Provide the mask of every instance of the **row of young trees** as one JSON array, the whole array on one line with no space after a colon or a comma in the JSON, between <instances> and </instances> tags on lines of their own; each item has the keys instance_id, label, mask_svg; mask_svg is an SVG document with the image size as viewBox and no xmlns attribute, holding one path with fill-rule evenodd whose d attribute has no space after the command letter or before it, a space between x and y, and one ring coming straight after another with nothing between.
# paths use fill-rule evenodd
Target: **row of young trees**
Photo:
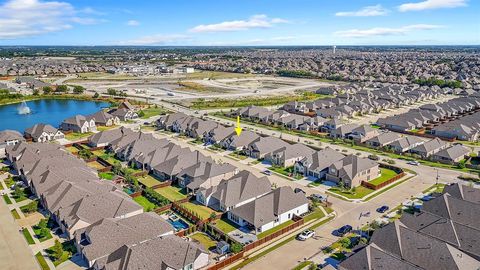
<instances>
[{"instance_id":1,"label":"row of young trees","mask_svg":"<svg viewBox=\"0 0 480 270\"><path fill-rule=\"evenodd\" d=\"M46 95L54 93L68 93L69 91L69 86L65 85L59 85L54 89L53 87L49 86L44 86L42 89L42 93ZM82 94L85 92L85 88L84 87L79 85L75 85L72 89L72 93L77 94ZM36 88L33 92L34 95L39 95L40 93L41 92L37 89Z\"/></svg>"}]
</instances>

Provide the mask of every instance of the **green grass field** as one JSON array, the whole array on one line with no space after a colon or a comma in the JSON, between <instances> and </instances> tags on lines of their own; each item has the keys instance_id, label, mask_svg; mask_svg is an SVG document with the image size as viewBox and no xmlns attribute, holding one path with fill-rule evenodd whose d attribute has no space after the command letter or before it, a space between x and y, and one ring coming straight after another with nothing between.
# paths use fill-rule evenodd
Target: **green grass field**
<instances>
[{"instance_id":1,"label":"green grass field","mask_svg":"<svg viewBox=\"0 0 480 270\"><path fill-rule=\"evenodd\" d=\"M211 213L216 213L215 211L207 207L202 205L196 204L190 202L186 202L186 203L181 204L181 206L195 213L202 219L206 219L210 217Z\"/></svg>"},{"instance_id":2,"label":"green grass field","mask_svg":"<svg viewBox=\"0 0 480 270\"><path fill-rule=\"evenodd\" d=\"M155 189L155 192L159 193L161 195L166 198L170 201L174 202L175 201L181 200L188 197L187 196L185 193L184 193L182 188L174 186L166 186L168 187L164 187Z\"/></svg>"},{"instance_id":3,"label":"green grass field","mask_svg":"<svg viewBox=\"0 0 480 270\"><path fill-rule=\"evenodd\" d=\"M260 239L265 238L265 237L270 235L294 223L293 219L288 221L283 223L270 229L263 232L257 235L257 238Z\"/></svg>"},{"instance_id":4,"label":"green grass field","mask_svg":"<svg viewBox=\"0 0 480 270\"><path fill-rule=\"evenodd\" d=\"M138 178L138 181L147 187L151 187L156 185L161 184L161 182L153 177L153 176L146 174L148 175L146 175L142 177Z\"/></svg>"},{"instance_id":5,"label":"green grass field","mask_svg":"<svg viewBox=\"0 0 480 270\"><path fill-rule=\"evenodd\" d=\"M74 141L89 137L89 136L93 134L92 132L82 133L77 133L73 132L68 134L67 135L66 133L65 138L71 141Z\"/></svg>"},{"instance_id":6,"label":"green grass field","mask_svg":"<svg viewBox=\"0 0 480 270\"><path fill-rule=\"evenodd\" d=\"M22 231L22 233L24 236L28 244L31 245L35 244L34 240L29 231L27 230L29 229L24 228Z\"/></svg>"},{"instance_id":7,"label":"green grass field","mask_svg":"<svg viewBox=\"0 0 480 270\"><path fill-rule=\"evenodd\" d=\"M146 212L150 211L156 208L156 205L151 202L146 198L142 196L137 196L139 197L135 197L134 200L136 202L142 206Z\"/></svg>"},{"instance_id":8,"label":"green grass field","mask_svg":"<svg viewBox=\"0 0 480 270\"><path fill-rule=\"evenodd\" d=\"M42 270L50 270L50 268L47 263L44 257L43 256L39 251L35 256Z\"/></svg>"},{"instance_id":9,"label":"green grass field","mask_svg":"<svg viewBox=\"0 0 480 270\"><path fill-rule=\"evenodd\" d=\"M12 202L8 195L6 194L4 194L3 197L4 200L7 205L12 204Z\"/></svg>"},{"instance_id":10,"label":"green grass field","mask_svg":"<svg viewBox=\"0 0 480 270\"><path fill-rule=\"evenodd\" d=\"M240 227L227 219L222 218L214 221L214 226L223 232L227 234L239 228Z\"/></svg>"},{"instance_id":11,"label":"green grass field","mask_svg":"<svg viewBox=\"0 0 480 270\"><path fill-rule=\"evenodd\" d=\"M190 238L197 241L207 250L209 250L216 247L216 242L207 235L203 233L199 232L196 233L189 236L189 238Z\"/></svg>"},{"instance_id":12,"label":"green grass field","mask_svg":"<svg viewBox=\"0 0 480 270\"><path fill-rule=\"evenodd\" d=\"M384 168L380 168L381 174L381 176L377 178L370 181L368 182L376 186L383 183L398 175L395 171L388 169Z\"/></svg>"},{"instance_id":13,"label":"green grass field","mask_svg":"<svg viewBox=\"0 0 480 270\"><path fill-rule=\"evenodd\" d=\"M344 191L339 189L340 188L331 188L327 191L336 194L341 195L347 198L352 199L360 199L373 192L375 190L369 189L368 188L361 186L359 186L355 188L355 192L348 190Z\"/></svg>"},{"instance_id":14,"label":"green grass field","mask_svg":"<svg viewBox=\"0 0 480 270\"><path fill-rule=\"evenodd\" d=\"M15 220L16 219L20 219L20 216L16 209L12 209L14 210L11 210L11 213Z\"/></svg>"}]
</instances>

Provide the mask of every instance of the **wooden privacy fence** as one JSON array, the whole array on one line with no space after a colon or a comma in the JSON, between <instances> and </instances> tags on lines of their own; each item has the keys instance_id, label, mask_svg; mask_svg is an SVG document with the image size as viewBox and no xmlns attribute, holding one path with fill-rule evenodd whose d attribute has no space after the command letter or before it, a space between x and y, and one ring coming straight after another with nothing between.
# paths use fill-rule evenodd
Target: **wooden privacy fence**
<instances>
[{"instance_id":1,"label":"wooden privacy fence","mask_svg":"<svg viewBox=\"0 0 480 270\"><path fill-rule=\"evenodd\" d=\"M286 233L303 225L304 224L304 220L305 219L301 218L292 224L284 228L265 237L254 242L244 246L244 251L248 251L261 245L273 239Z\"/></svg>"},{"instance_id":2,"label":"wooden privacy fence","mask_svg":"<svg viewBox=\"0 0 480 270\"><path fill-rule=\"evenodd\" d=\"M221 269L243 258L244 256L244 251L242 251L238 253L228 257L225 259L207 268L207 270L216 270Z\"/></svg>"},{"instance_id":3,"label":"wooden privacy fence","mask_svg":"<svg viewBox=\"0 0 480 270\"><path fill-rule=\"evenodd\" d=\"M399 174L386 181L377 185L374 185L369 182L363 181L362 181L361 185L365 187L370 189L377 190L386 186L396 181L406 175L405 174L404 172L403 172Z\"/></svg>"}]
</instances>

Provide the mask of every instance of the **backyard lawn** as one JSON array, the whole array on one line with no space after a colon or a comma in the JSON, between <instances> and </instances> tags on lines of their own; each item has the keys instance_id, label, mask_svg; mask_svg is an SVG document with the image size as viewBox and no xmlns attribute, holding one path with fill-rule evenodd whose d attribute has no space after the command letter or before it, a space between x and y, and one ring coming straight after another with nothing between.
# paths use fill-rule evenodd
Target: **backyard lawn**
<instances>
[{"instance_id":1,"label":"backyard lawn","mask_svg":"<svg viewBox=\"0 0 480 270\"><path fill-rule=\"evenodd\" d=\"M66 148L67 150L68 151L72 153L78 153L79 151L79 149L73 146L70 146Z\"/></svg>"},{"instance_id":2,"label":"backyard lawn","mask_svg":"<svg viewBox=\"0 0 480 270\"><path fill-rule=\"evenodd\" d=\"M260 239L265 238L265 237L270 235L294 223L293 219L288 221L283 223L270 229L263 232L257 235L257 238Z\"/></svg>"},{"instance_id":3,"label":"backyard lawn","mask_svg":"<svg viewBox=\"0 0 480 270\"><path fill-rule=\"evenodd\" d=\"M201 243L206 250L209 250L216 247L216 242L213 240L207 235L203 233L199 232L196 233L191 235L190 234L189 238L196 240Z\"/></svg>"},{"instance_id":4,"label":"backyard lawn","mask_svg":"<svg viewBox=\"0 0 480 270\"><path fill-rule=\"evenodd\" d=\"M113 126L98 126L96 127L99 132L104 131L116 128L117 126L115 125L111 125Z\"/></svg>"},{"instance_id":5,"label":"backyard lawn","mask_svg":"<svg viewBox=\"0 0 480 270\"><path fill-rule=\"evenodd\" d=\"M94 133L90 132L84 133L79 133L73 132L68 134L67 135L66 133L65 138L71 141L73 141L81 139L88 137Z\"/></svg>"},{"instance_id":6,"label":"backyard lawn","mask_svg":"<svg viewBox=\"0 0 480 270\"><path fill-rule=\"evenodd\" d=\"M214 226L223 232L227 234L237 229L238 227L237 225L230 221L226 219L222 218L214 221Z\"/></svg>"},{"instance_id":7,"label":"backyard lawn","mask_svg":"<svg viewBox=\"0 0 480 270\"><path fill-rule=\"evenodd\" d=\"M101 172L99 173L98 174L101 179L109 180L112 180L114 178L115 174L112 172Z\"/></svg>"},{"instance_id":8,"label":"backyard lawn","mask_svg":"<svg viewBox=\"0 0 480 270\"><path fill-rule=\"evenodd\" d=\"M181 204L183 207L195 213L202 219L206 219L210 217L211 213L213 213L218 214L215 211L207 207L202 205L189 202L188 202Z\"/></svg>"},{"instance_id":9,"label":"backyard lawn","mask_svg":"<svg viewBox=\"0 0 480 270\"><path fill-rule=\"evenodd\" d=\"M138 182L139 182L146 186L147 187L151 187L156 185L161 184L161 182L152 176L147 174L147 175L144 176L140 178L138 178Z\"/></svg>"},{"instance_id":10,"label":"backyard lawn","mask_svg":"<svg viewBox=\"0 0 480 270\"><path fill-rule=\"evenodd\" d=\"M134 200L136 202L142 206L146 212L150 211L156 208L156 205L151 202L146 198L143 196L137 196L139 197L135 197Z\"/></svg>"},{"instance_id":11,"label":"backyard lawn","mask_svg":"<svg viewBox=\"0 0 480 270\"><path fill-rule=\"evenodd\" d=\"M159 193L161 195L166 198L170 201L174 202L175 201L181 200L187 197L187 195L183 192L183 188L178 187L174 186L166 186L168 187L164 187L155 189L155 192Z\"/></svg>"},{"instance_id":12,"label":"backyard lawn","mask_svg":"<svg viewBox=\"0 0 480 270\"><path fill-rule=\"evenodd\" d=\"M88 162L87 165L97 170L100 170L105 168L105 166L104 166L98 162L96 161L91 161L93 162Z\"/></svg>"},{"instance_id":13,"label":"backyard lawn","mask_svg":"<svg viewBox=\"0 0 480 270\"><path fill-rule=\"evenodd\" d=\"M106 161L112 165L116 162L119 162L119 160L115 158L113 154L107 153L105 150L102 149L93 151L91 152L98 157L99 157Z\"/></svg>"},{"instance_id":14,"label":"backyard lawn","mask_svg":"<svg viewBox=\"0 0 480 270\"><path fill-rule=\"evenodd\" d=\"M376 186L383 183L398 175L395 171L388 169L384 168L380 168L381 174L379 177L368 182Z\"/></svg>"},{"instance_id":15,"label":"backyard lawn","mask_svg":"<svg viewBox=\"0 0 480 270\"><path fill-rule=\"evenodd\" d=\"M22 231L23 234L28 244L31 245L35 244L34 240L29 231L27 230L29 229L24 228Z\"/></svg>"}]
</instances>

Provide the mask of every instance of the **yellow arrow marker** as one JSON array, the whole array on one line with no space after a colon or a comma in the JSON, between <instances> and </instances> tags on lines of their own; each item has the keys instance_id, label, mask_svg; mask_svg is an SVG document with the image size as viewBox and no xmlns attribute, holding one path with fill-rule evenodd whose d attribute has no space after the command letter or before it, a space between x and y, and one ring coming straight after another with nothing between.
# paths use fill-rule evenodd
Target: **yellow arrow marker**
<instances>
[{"instance_id":1,"label":"yellow arrow marker","mask_svg":"<svg viewBox=\"0 0 480 270\"><path fill-rule=\"evenodd\" d=\"M237 136L241 136L240 135L242 131L242 129L240 125L240 116L237 116L237 124L235 129Z\"/></svg>"}]
</instances>

